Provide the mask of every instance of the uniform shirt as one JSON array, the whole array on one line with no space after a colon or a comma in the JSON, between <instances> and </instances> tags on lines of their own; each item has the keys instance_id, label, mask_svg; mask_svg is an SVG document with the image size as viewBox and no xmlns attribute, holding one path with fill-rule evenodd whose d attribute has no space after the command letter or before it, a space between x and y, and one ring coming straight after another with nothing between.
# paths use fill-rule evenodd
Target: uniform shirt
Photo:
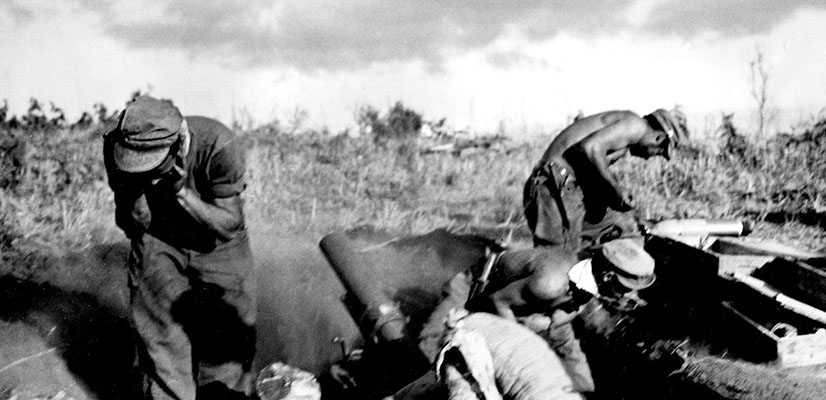
<instances>
[{"instance_id":1,"label":"uniform shirt","mask_svg":"<svg viewBox=\"0 0 826 400\"><path fill-rule=\"evenodd\" d=\"M576 287L589 293L595 296L598 292L598 287L594 275L593 275L591 259L585 259L574 265L568 273L569 279Z\"/></svg>"},{"instance_id":2,"label":"uniform shirt","mask_svg":"<svg viewBox=\"0 0 826 400\"><path fill-rule=\"evenodd\" d=\"M152 186L135 182L127 175L114 168L111 148L113 141L108 134L104 141L104 158L110 186L115 194L116 222L132 240L143 231L176 247L208 252L214 249L222 240L213 232L199 223L178 203L174 193L161 193ZM245 169L244 150L233 132L218 121L206 117L190 116L186 118L190 133L190 143L184 164L187 174L184 186L199 195L202 200L209 202L217 198L227 198L240 195L245 187L244 175Z\"/></svg>"}]
</instances>

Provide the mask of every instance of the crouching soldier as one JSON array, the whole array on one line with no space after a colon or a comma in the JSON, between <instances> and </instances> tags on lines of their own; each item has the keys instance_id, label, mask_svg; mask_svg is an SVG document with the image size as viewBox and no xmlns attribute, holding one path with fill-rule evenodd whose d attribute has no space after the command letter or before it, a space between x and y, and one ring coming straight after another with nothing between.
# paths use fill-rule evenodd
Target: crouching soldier
<instances>
[{"instance_id":1,"label":"crouching soldier","mask_svg":"<svg viewBox=\"0 0 826 400\"><path fill-rule=\"evenodd\" d=\"M176 399L245 398L250 394L252 381L250 370L255 348L255 308L251 275L253 263L243 215L241 194L245 187L243 150L232 132L218 121L203 117L184 117L171 102L142 95L129 103L120 115L117 127L104 136L104 158L110 186L114 193L117 224L131 241L132 250L128 264L132 322L142 342L140 365L145 375L147 396L156 399Z\"/></svg>"},{"instance_id":2,"label":"crouching soldier","mask_svg":"<svg viewBox=\"0 0 826 400\"><path fill-rule=\"evenodd\" d=\"M435 308L420 334L420 349L428 359L433 360L437 356L445 319L452 309L466 308L471 311L487 311L513 321L518 321L544 338L559 357L576 390L581 393L593 392L595 388L587 358L580 346L571 323L583 306L595 297L605 302L641 302L635 292L654 282L654 261L635 240L619 239L605 244L590 263L582 263L573 282L569 274L577 261L574 255L558 246L504 251L489 255L485 263L460 273L445 285L442 300Z\"/></svg>"}]
</instances>

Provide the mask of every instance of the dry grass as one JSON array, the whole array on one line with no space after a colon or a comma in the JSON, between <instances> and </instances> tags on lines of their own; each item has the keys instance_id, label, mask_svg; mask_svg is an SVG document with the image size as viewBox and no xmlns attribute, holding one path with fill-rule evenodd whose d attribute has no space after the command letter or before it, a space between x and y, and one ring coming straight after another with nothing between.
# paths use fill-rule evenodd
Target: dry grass
<instances>
[{"instance_id":1,"label":"dry grass","mask_svg":"<svg viewBox=\"0 0 826 400\"><path fill-rule=\"evenodd\" d=\"M377 145L369 138L353 138L314 132L288 134L280 131L276 124L238 132L248 146L248 187L245 193L247 217L250 225L305 238L317 238L333 230L368 224L404 234L424 233L438 227L497 234L512 229L523 236L527 235L521 204L523 182L551 139L550 135L463 157L446 154L419 155L414 142L408 141ZM684 217L746 218L758 221L754 236L770 238L807 250L826 251L825 208L821 195L826 188L826 161L821 156L826 143L814 134L803 142L752 143L741 155L717 152L713 139L700 140L679 151L671 161L624 159L613 167L623 187L632 194L640 215L649 220ZM81 251L97 244L123 241L124 237L114 223L112 195L106 183L100 153L100 128L84 130L57 129L13 132L28 143L25 166L17 184L0 189L0 275L11 274L32 279L59 275L45 257L69 251ZM0 398L64 398L66 393L44 396L4 390L0 383ZM77 267L70 272L74 280L89 272ZM303 248L291 247L292 252L315 250L313 245Z\"/></svg>"},{"instance_id":2,"label":"dry grass","mask_svg":"<svg viewBox=\"0 0 826 400\"><path fill-rule=\"evenodd\" d=\"M239 133L248 144L248 188L245 194L249 223L275 227L281 231L319 236L330 231L362 224L371 224L405 234L425 232L440 226L460 231L505 231L512 229L523 235L527 233L521 207L523 181L551 138L542 136L529 143L511 143L504 147L461 157L444 154L418 155L415 142L407 141L378 145L368 138L354 138L314 132L287 135L272 124ZM642 217L652 220L677 217L748 218L759 222L756 235L775 239L810 250L825 250L821 193L826 192L826 162L820 157L825 146L814 134L810 140L799 143L752 143L743 155L717 154L712 140L699 141L679 151L672 161L625 159L613 167L622 185L631 193ZM123 240L122 234L114 225L112 197L105 180L100 154L100 128L77 131L66 129L16 133L28 142L26 164L19 185L0 190L0 242L6 271L19 268L33 254L79 250L94 244Z\"/></svg>"}]
</instances>

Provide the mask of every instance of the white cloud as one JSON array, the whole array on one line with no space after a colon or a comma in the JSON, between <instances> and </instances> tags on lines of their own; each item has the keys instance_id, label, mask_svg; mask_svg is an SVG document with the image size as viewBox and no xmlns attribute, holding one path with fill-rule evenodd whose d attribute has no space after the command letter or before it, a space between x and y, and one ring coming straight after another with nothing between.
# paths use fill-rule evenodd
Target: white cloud
<instances>
[{"instance_id":1,"label":"white cloud","mask_svg":"<svg viewBox=\"0 0 826 400\"><path fill-rule=\"evenodd\" d=\"M755 106L748 87L748 66L758 44L764 47L771 85L778 108L822 107L826 82L826 48L820 45L826 34L826 11L809 10L798 12L767 33L732 37L708 30L690 38L632 30L601 36L564 31L540 40L521 24L504 24L498 35L475 46L452 44L432 48L443 61L438 69L426 58L396 59L367 63L358 68L319 70L262 66L255 69L240 69L220 60L197 58L181 48L133 48L103 33L104 27L97 14L75 12L70 8L56 12L40 12L31 23L12 28L1 26L0 54L13 56L0 59L0 98L8 98L15 112L24 112L29 96L56 103L75 115L101 100L112 108L120 108L133 90L153 85L155 95L174 99L184 112L216 116L229 123L233 110L245 109L259 122L278 118L286 121L298 107L309 111L311 123L338 130L354 123L354 111L362 103L384 108L399 100L433 120L447 116L449 125L492 131L503 121L505 126L556 129L581 110L587 113L613 108L629 109L641 113L680 102L689 113L718 116L720 111L734 112L746 121ZM632 8L640 23L654 3L638 2ZM283 10L270 9L271 13L260 17L260 24L271 24ZM467 26L452 20L439 22L442 30L463 29ZM0 21L11 18L0 6Z\"/></svg>"},{"instance_id":2,"label":"white cloud","mask_svg":"<svg viewBox=\"0 0 826 400\"><path fill-rule=\"evenodd\" d=\"M625 17L628 24L633 27L642 27L648 22L650 13L658 6L668 2L670 0L634 0L626 10Z\"/></svg>"}]
</instances>

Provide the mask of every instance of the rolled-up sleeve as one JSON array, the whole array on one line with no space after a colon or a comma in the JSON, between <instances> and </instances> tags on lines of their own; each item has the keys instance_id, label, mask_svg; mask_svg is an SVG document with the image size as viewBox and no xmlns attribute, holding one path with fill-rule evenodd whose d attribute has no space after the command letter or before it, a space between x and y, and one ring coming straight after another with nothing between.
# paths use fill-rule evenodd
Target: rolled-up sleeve
<instances>
[{"instance_id":1,"label":"rolled-up sleeve","mask_svg":"<svg viewBox=\"0 0 826 400\"><path fill-rule=\"evenodd\" d=\"M204 195L213 198L226 198L240 195L244 190L246 186L244 175L246 167L244 150L237 139L234 138L228 142L214 153L208 162L207 169L207 174L209 185Z\"/></svg>"}]
</instances>

